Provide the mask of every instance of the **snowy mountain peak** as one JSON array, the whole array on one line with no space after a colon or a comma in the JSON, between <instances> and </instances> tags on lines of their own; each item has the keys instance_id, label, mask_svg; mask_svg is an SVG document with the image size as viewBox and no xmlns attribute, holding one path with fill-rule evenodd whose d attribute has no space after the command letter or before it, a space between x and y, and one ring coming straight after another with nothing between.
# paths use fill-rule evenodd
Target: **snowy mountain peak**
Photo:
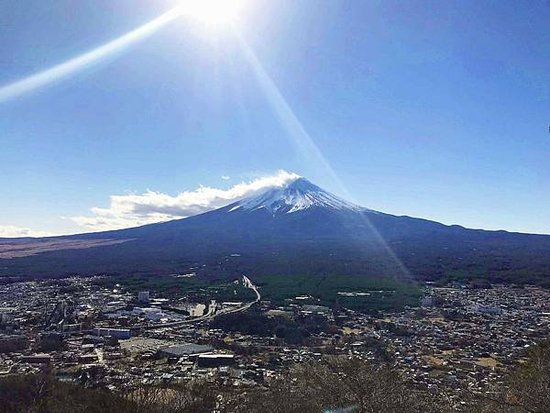
<instances>
[{"instance_id":1,"label":"snowy mountain peak","mask_svg":"<svg viewBox=\"0 0 550 413\"><path fill-rule=\"evenodd\" d=\"M273 188L257 196L245 199L238 202L231 207L229 212L240 210L254 210L265 209L274 214L285 213L292 213L308 209L314 207L319 207L342 210L362 211L366 209L348 202L328 192L313 184L304 178L299 178L281 187Z\"/></svg>"}]
</instances>

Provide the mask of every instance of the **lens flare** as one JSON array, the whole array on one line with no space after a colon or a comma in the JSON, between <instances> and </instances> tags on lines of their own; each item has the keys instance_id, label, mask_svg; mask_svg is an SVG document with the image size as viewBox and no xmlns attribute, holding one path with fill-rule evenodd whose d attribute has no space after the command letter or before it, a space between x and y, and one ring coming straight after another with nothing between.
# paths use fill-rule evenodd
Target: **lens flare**
<instances>
[{"instance_id":1,"label":"lens flare","mask_svg":"<svg viewBox=\"0 0 550 413\"><path fill-rule=\"evenodd\" d=\"M58 81L69 76L92 66L102 61L106 58L122 51L126 49L130 46L150 36L169 23L181 15L182 11L179 6L167 12L155 19L132 31L110 42L62 63L40 72L0 88L0 103L2 103Z\"/></svg>"}]
</instances>

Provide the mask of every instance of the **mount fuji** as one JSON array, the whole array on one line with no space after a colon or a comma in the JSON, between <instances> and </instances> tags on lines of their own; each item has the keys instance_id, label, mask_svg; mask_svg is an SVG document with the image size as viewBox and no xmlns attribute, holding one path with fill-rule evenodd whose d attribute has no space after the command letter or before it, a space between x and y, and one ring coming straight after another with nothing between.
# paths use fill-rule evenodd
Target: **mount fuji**
<instances>
[{"instance_id":1,"label":"mount fuji","mask_svg":"<svg viewBox=\"0 0 550 413\"><path fill-rule=\"evenodd\" d=\"M324 190L303 178L299 178L282 187L277 187L218 209L188 218L122 230L49 238L0 240L0 276L19 276L48 277L72 274L165 274L194 272L201 276L231 276L243 272L256 275L307 275L326 274L404 277L431 280L469 277L490 279L497 282L528 282L550 284L550 236L467 229L460 226L449 226L423 219L386 214L351 203Z\"/></svg>"}]
</instances>

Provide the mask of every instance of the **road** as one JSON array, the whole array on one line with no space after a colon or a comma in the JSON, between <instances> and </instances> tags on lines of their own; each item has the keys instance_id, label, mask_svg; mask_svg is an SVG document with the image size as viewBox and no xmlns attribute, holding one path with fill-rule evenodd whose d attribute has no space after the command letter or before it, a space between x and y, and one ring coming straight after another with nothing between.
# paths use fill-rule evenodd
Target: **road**
<instances>
[{"instance_id":1,"label":"road","mask_svg":"<svg viewBox=\"0 0 550 413\"><path fill-rule=\"evenodd\" d=\"M258 290L257 288L247 276L243 275L243 280L245 287L251 289L255 292L256 296L256 300L248 304L247 303L248 308L253 304L258 303L261 299L261 295Z\"/></svg>"},{"instance_id":2,"label":"road","mask_svg":"<svg viewBox=\"0 0 550 413\"><path fill-rule=\"evenodd\" d=\"M241 306L241 307L216 311L209 308L208 313L202 316L187 320L163 324L152 326L148 326L141 328L144 330L149 330L163 328L174 327L178 327L182 326L212 319L218 316L223 315L247 311L251 306L257 303L261 300L261 295L257 288L253 283L247 276L243 275L242 277L244 286L254 291L256 295L256 299L253 301L245 304Z\"/></svg>"}]
</instances>

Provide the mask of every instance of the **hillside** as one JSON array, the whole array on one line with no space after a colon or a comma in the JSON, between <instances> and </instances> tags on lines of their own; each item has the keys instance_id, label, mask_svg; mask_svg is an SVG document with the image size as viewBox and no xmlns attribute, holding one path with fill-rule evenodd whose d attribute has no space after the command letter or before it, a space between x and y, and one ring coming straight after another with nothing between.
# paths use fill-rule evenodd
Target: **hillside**
<instances>
[{"instance_id":1,"label":"hillside","mask_svg":"<svg viewBox=\"0 0 550 413\"><path fill-rule=\"evenodd\" d=\"M381 276L435 280L439 279L488 278L494 281L539 283L548 284L550 277L550 236L467 229L459 226L447 226L436 222L404 216L395 216L361 207L343 200L301 178L284 187L272 189L258 196L240 201L222 208L189 218L116 231L39 239L0 240L0 276L50 277L71 274L164 274L193 272L210 277L227 276L242 272L260 275L325 275L329 274Z\"/></svg>"}]
</instances>

